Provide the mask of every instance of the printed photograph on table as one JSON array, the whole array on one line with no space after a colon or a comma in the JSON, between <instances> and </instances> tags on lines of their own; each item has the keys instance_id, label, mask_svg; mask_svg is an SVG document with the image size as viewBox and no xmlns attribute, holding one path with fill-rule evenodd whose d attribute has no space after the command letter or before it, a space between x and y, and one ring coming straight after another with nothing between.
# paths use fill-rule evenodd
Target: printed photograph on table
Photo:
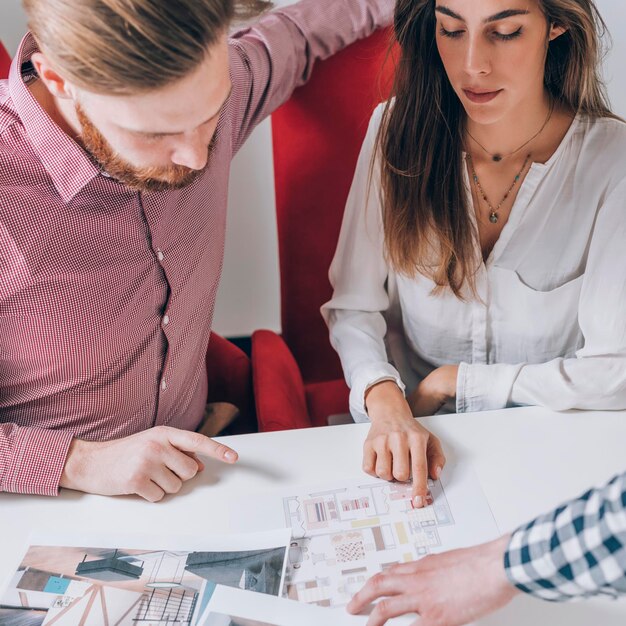
<instances>
[{"instance_id":1,"label":"printed photograph on table","mask_svg":"<svg viewBox=\"0 0 626 626\"><path fill-rule=\"evenodd\" d=\"M254 549L234 550L231 543L225 550L181 550L114 547L110 548L51 545L30 545L7 589L0 597L0 624L27 626L57 626L115 624L121 626L164 626L174 624L195 626L217 584L258 593L279 596L282 590L286 553L286 545Z\"/></svg>"}]
</instances>

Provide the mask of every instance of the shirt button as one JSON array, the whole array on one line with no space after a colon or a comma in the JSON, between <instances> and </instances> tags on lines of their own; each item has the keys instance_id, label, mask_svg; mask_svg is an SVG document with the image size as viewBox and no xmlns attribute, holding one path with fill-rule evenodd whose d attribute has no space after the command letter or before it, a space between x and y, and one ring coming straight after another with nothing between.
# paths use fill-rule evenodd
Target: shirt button
<instances>
[{"instance_id":1,"label":"shirt button","mask_svg":"<svg viewBox=\"0 0 626 626\"><path fill-rule=\"evenodd\" d=\"M157 251L157 256L158 260L162 262L164 258L164 255L162 251L160 250Z\"/></svg>"},{"instance_id":2,"label":"shirt button","mask_svg":"<svg viewBox=\"0 0 626 626\"><path fill-rule=\"evenodd\" d=\"M163 318L163 323L164 325L168 325L170 320L168 315L165 315Z\"/></svg>"},{"instance_id":3,"label":"shirt button","mask_svg":"<svg viewBox=\"0 0 626 626\"><path fill-rule=\"evenodd\" d=\"M162 380L161 385L162 390L165 391L167 388L167 384L165 380Z\"/></svg>"}]
</instances>

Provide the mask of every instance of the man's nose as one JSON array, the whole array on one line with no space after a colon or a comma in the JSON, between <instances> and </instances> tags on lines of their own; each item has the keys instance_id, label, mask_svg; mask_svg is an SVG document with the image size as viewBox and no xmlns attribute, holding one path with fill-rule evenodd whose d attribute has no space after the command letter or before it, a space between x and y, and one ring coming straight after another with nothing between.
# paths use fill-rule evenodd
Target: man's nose
<instances>
[{"instance_id":1,"label":"man's nose","mask_svg":"<svg viewBox=\"0 0 626 626\"><path fill-rule=\"evenodd\" d=\"M185 138L175 149L172 155L171 159L174 164L186 167L195 170L201 170L206 166L208 158L208 146L205 140L199 137Z\"/></svg>"}]
</instances>

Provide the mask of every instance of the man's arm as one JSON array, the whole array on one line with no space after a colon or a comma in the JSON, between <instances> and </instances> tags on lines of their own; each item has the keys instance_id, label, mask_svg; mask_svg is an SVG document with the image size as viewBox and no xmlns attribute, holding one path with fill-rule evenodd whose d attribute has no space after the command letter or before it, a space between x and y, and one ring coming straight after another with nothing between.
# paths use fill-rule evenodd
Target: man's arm
<instances>
[{"instance_id":1,"label":"man's arm","mask_svg":"<svg viewBox=\"0 0 626 626\"><path fill-rule=\"evenodd\" d=\"M163 426L155 427L124 438L103 442L90 442L77 439L70 432L22 427L12 424L0 424L0 491L16 493L55 496L61 487L102 495L116 495L135 494L155 503L168 494L178 493L184 482L195 476L204 466L198 455L208 456L227 463L235 463L239 457L234 450L201 434Z\"/></svg>"},{"instance_id":2,"label":"man's arm","mask_svg":"<svg viewBox=\"0 0 626 626\"><path fill-rule=\"evenodd\" d=\"M360 38L366 37L377 29L391 24L394 4L393 0L302 0L296 4L272 11L253 26L237 33L230 40L230 56L233 91L229 104L232 127L233 154L239 149L254 127L290 97L295 88L305 83L310 76L315 61L327 58Z\"/></svg>"},{"instance_id":3,"label":"man's arm","mask_svg":"<svg viewBox=\"0 0 626 626\"><path fill-rule=\"evenodd\" d=\"M73 435L69 432L19 426L12 423L0 423L0 492L20 493L51 496L57 494L60 479Z\"/></svg>"},{"instance_id":4,"label":"man's arm","mask_svg":"<svg viewBox=\"0 0 626 626\"><path fill-rule=\"evenodd\" d=\"M199 433L163 426L158 426L120 439L104 442L89 442L74 439L71 445L60 482L61 487L103 495L116 495L135 494L151 502L159 501L167 494L176 494L185 482L205 468L197 455L208 456L227 463L235 463L239 457L234 450Z\"/></svg>"},{"instance_id":5,"label":"man's arm","mask_svg":"<svg viewBox=\"0 0 626 626\"><path fill-rule=\"evenodd\" d=\"M547 600L560 601L603 594L613 596L626 593L626 472L610 481L606 486L595 489L520 528L511 535L471 548L451 551L427 557L415 562L397 565L373 577L348 605L349 612L358 613L372 602L383 597L372 611L367 626L380 626L393 617L408 613L419 613L421 626L460 626L492 612L508 603L517 594L523 592Z\"/></svg>"}]
</instances>

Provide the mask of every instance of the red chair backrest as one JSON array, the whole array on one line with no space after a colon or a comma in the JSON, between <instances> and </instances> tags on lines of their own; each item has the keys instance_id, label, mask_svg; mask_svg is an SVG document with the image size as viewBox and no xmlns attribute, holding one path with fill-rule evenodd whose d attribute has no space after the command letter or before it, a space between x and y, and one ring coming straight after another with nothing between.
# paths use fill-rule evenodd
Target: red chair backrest
<instances>
[{"instance_id":1,"label":"red chair backrest","mask_svg":"<svg viewBox=\"0 0 626 626\"><path fill-rule=\"evenodd\" d=\"M9 71L11 63L11 58L1 42L0 43L0 79L7 78L9 74Z\"/></svg>"},{"instance_id":2,"label":"red chair backrest","mask_svg":"<svg viewBox=\"0 0 626 626\"><path fill-rule=\"evenodd\" d=\"M281 277L282 335L299 365L305 382L315 382L342 377L339 359L328 341L328 332L319 312L320 306L330 298L332 292L328 279L328 270L335 250L345 205L359 152L371 114L376 105L388 97L393 75L393 63L391 58L385 63L389 47L390 31L384 30L350 46L343 51L316 66L309 82L294 93L290 100L273 114L272 120L280 273Z\"/></svg>"}]
</instances>

